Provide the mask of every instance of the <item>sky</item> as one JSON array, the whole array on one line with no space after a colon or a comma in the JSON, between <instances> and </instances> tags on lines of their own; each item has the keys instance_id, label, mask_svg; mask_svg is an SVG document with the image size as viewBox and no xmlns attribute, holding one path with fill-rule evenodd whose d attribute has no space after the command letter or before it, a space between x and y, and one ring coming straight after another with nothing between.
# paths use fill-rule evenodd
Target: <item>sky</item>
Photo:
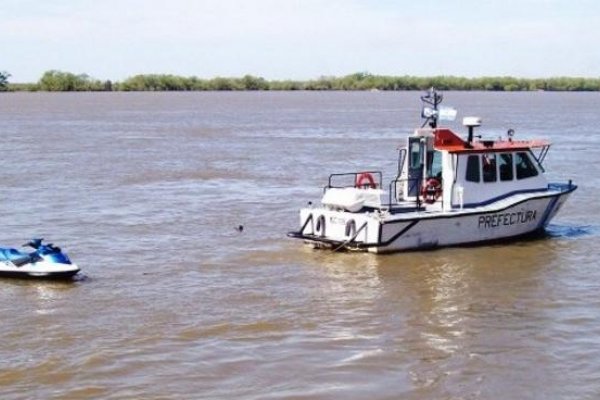
<instances>
[{"instance_id":1,"label":"sky","mask_svg":"<svg viewBox=\"0 0 600 400\"><path fill-rule=\"evenodd\" d=\"M379 0L47 0L0 0L0 70L11 74L10 82L36 82L48 69L89 75L96 79L120 81L137 74L159 73L212 78L217 76L238 77L249 74L271 79L313 79L322 76L341 76L357 72L387 75L431 76L435 75L540 77L561 76L600 77L600 1L592 0Z\"/></svg>"}]
</instances>

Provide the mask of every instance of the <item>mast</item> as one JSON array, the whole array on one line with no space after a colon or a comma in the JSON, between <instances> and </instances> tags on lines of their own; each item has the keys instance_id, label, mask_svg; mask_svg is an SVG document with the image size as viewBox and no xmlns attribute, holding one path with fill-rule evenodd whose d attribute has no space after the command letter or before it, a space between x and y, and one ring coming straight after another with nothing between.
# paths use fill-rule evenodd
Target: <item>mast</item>
<instances>
[{"instance_id":1,"label":"mast","mask_svg":"<svg viewBox=\"0 0 600 400\"><path fill-rule=\"evenodd\" d=\"M439 94L432 86L426 94L420 97L422 102L424 103L422 110L421 117L426 119L422 126L423 127L429 123L429 126L433 129L437 128L437 123L439 114L438 105L443 101L443 96L440 92ZM428 107L428 105L432 107Z\"/></svg>"}]
</instances>

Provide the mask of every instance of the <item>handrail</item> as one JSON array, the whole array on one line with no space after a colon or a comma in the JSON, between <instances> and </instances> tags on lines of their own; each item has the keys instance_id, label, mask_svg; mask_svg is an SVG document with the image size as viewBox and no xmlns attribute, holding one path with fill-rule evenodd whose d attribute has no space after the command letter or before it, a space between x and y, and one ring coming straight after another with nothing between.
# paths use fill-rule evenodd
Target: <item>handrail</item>
<instances>
[{"instance_id":1,"label":"handrail","mask_svg":"<svg viewBox=\"0 0 600 400\"><path fill-rule=\"evenodd\" d=\"M536 161L542 172L545 173L545 170L543 166L543 163L549 151L550 146L549 144L544 146L543 146L538 155L536 155L531 149L530 152L531 154Z\"/></svg>"},{"instance_id":2,"label":"handrail","mask_svg":"<svg viewBox=\"0 0 600 400\"><path fill-rule=\"evenodd\" d=\"M328 181L328 185L327 185L326 189L331 188L337 188L350 187L355 186L356 181L359 175L364 174L368 174L375 175L378 179L375 180L376 185L380 187L382 186L383 179L383 175L381 171L376 171L362 171L356 172L340 173L330 174ZM332 185L333 178L338 177L342 177L344 176L348 177L353 176L353 182L352 186L348 185L344 186L336 186Z\"/></svg>"},{"instance_id":3,"label":"handrail","mask_svg":"<svg viewBox=\"0 0 600 400\"><path fill-rule=\"evenodd\" d=\"M408 196L408 192L412 192L411 201L414 199L417 208L420 208L424 202L422 195L422 191L423 179L419 178L401 178L398 176L387 183L388 194L387 204L380 204L384 207L390 207L397 204ZM324 187L324 191L334 188L339 189L351 187L356 187L355 184L357 177L361 174L369 173L377 177L376 181L377 187L383 188L383 179L381 171L362 171L358 172L354 172L330 174L327 186ZM334 180L341 177L352 177L352 183L348 183L344 185L335 184ZM398 185L405 185L403 184L408 183L409 188L402 198L398 198ZM443 196L442 196L434 202L443 202ZM443 188L443 179L438 179L440 182Z\"/></svg>"}]
</instances>

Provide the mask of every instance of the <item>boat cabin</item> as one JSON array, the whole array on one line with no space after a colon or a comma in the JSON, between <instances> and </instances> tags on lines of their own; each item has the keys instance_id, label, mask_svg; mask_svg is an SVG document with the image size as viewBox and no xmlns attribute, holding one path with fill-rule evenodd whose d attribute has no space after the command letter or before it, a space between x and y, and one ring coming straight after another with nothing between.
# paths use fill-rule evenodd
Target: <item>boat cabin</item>
<instances>
[{"instance_id":1,"label":"boat cabin","mask_svg":"<svg viewBox=\"0 0 600 400\"><path fill-rule=\"evenodd\" d=\"M418 210L431 211L447 211L484 206L517 194L548 190L548 184L545 178L542 163L550 147L549 142L541 140L521 141L513 139L514 131L510 128L506 138L495 140L484 140L474 135L475 128L481 126L481 119L476 117L464 117L463 124L469 130L466 141L449 128L438 128L437 119L454 120L456 109L439 107L443 96L433 90L421 98L424 104L421 117L427 119L422 127L409 136L405 146L399 150L398 166L395 178L386 186L380 171L368 171L330 175L321 204L334 209L339 209L354 212L385 209L393 214ZM340 179L350 179L345 183L339 183Z\"/></svg>"},{"instance_id":2,"label":"boat cabin","mask_svg":"<svg viewBox=\"0 0 600 400\"><path fill-rule=\"evenodd\" d=\"M447 128L434 128L418 129L408 138L406 148L400 149L398 175L395 184L396 201L401 202L412 202L423 203L426 208L444 210L482 206L505 197L519 193L546 190L548 186L541 163L549 147L549 143L544 141L516 141L511 138L514 133L510 130L508 140L473 140L473 128L482 122L477 118L465 118L464 123L469 129L469 137L466 141ZM536 156L532 151L536 148L541 148L540 155Z\"/></svg>"}]
</instances>

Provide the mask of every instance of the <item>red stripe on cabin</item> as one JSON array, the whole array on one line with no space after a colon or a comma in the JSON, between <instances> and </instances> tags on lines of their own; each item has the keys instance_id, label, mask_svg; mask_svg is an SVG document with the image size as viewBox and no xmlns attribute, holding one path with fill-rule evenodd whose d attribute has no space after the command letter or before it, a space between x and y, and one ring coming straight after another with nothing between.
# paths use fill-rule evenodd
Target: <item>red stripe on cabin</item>
<instances>
[{"instance_id":1,"label":"red stripe on cabin","mask_svg":"<svg viewBox=\"0 0 600 400\"><path fill-rule=\"evenodd\" d=\"M481 141L477 140L472 142L470 147L467 147L467 143L450 129L443 128L436 129L434 133L435 137L434 144L435 149L456 153L471 152L494 152L505 151L524 150L532 148L538 148L550 145L550 142L545 140L529 140L515 141L503 140L489 141L485 140Z\"/></svg>"}]
</instances>

